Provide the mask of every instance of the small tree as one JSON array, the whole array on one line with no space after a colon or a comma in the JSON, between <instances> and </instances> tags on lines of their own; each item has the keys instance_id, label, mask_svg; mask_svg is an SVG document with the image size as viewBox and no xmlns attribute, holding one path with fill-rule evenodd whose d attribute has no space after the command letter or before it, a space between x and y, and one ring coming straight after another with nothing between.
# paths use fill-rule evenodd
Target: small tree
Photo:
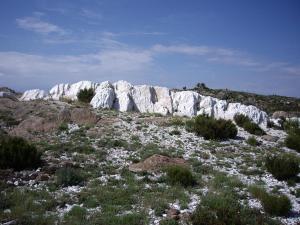
<instances>
[{"instance_id":1,"label":"small tree","mask_svg":"<svg viewBox=\"0 0 300 225\"><path fill-rule=\"evenodd\" d=\"M85 89L80 90L78 94L77 93L77 97L80 102L89 103L92 99L94 97L95 93L93 88L88 88L90 89L85 88Z\"/></svg>"}]
</instances>

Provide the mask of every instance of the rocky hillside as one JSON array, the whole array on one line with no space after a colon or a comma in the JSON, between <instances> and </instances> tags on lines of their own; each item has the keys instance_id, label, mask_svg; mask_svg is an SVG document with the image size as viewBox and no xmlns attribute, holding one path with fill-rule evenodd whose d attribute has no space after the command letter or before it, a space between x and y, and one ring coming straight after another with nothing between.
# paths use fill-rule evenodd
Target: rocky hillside
<instances>
[{"instance_id":1,"label":"rocky hillside","mask_svg":"<svg viewBox=\"0 0 300 225\"><path fill-rule=\"evenodd\" d=\"M299 149L294 145L289 146L287 140L290 135L297 137L299 131L292 122L286 121L285 130L263 126L263 119L268 119L266 113L253 106L248 106L201 95L193 91L171 91L166 88L142 85L137 87L123 81L112 84L106 82L99 84L91 82L57 85L49 91L31 90L24 93L19 100L0 96L0 224L87 224L124 225L180 225L253 224L290 224L295 225L300 223ZM94 95L89 103L79 102L76 96L85 88L93 88ZM236 114L249 116L237 119ZM212 117L201 116L206 113Z\"/></svg>"},{"instance_id":2,"label":"rocky hillside","mask_svg":"<svg viewBox=\"0 0 300 225\"><path fill-rule=\"evenodd\" d=\"M234 91L226 89L213 89L209 88L203 83L199 83L193 88L188 89L196 92L202 95L210 96L231 102L239 102L246 105L253 105L265 111L269 114L271 114L277 111L285 111L287 116L294 117L299 117L300 107L300 99L298 98L282 96L274 95L261 95L253 93L237 91Z\"/></svg>"}]
</instances>

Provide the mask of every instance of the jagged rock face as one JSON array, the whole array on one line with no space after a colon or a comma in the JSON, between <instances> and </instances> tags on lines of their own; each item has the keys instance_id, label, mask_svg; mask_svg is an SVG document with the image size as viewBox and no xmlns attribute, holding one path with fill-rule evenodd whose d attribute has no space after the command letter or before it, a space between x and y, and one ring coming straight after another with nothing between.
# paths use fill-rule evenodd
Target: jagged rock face
<instances>
[{"instance_id":1,"label":"jagged rock face","mask_svg":"<svg viewBox=\"0 0 300 225\"><path fill-rule=\"evenodd\" d=\"M173 108L174 115L179 116L186 116L191 117L196 115L197 113L197 105L199 104L200 96L198 93L191 91L182 91L178 92L172 92Z\"/></svg>"},{"instance_id":2,"label":"jagged rock face","mask_svg":"<svg viewBox=\"0 0 300 225\"><path fill-rule=\"evenodd\" d=\"M64 98L72 100L77 100L77 95L80 91L81 90L85 89L89 89L91 88L95 90L98 86L99 84L94 82L88 81L81 81L70 85L68 84L60 84L56 85L49 91L50 95L50 98L54 100L59 100L60 98Z\"/></svg>"},{"instance_id":3,"label":"jagged rock face","mask_svg":"<svg viewBox=\"0 0 300 225\"><path fill-rule=\"evenodd\" d=\"M44 90L36 89L32 89L34 90L29 90L24 92L22 96L20 98L21 101L27 101L41 99L46 98L48 96L46 92Z\"/></svg>"},{"instance_id":4,"label":"jagged rock face","mask_svg":"<svg viewBox=\"0 0 300 225\"><path fill-rule=\"evenodd\" d=\"M251 105L249 106L244 105L240 103L229 103L227 109L225 113L225 118L223 119L233 120L235 114L242 114L247 116L254 122L261 125L262 127L266 127L267 125L268 116L267 116L266 112L260 110L256 107Z\"/></svg>"},{"instance_id":5,"label":"jagged rock face","mask_svg":"<svg viewBox=\"0 0 300 225\"><path fill-rule=\"evenodd\" d=\"M94 97L92 99L90 103L93 107L94 108L104 108L111 109L114 103L115 97L115 93L113 87L110 83L106 81L107 82L102 82L97 88L95 92L96 93Z\"/></svg>"},{"instance_id":6,"label":"jagged rock face","mask_svg":"<svg viewBox=\"0 0 300 225\"><path fill-rule=\"evenodd\" d=\"M81 81L74 84L61 84L54 86L50 91L48 96L45 91L39 90L38 89L26 91L20 99L21 100L25 101L44 98L47 99L59 100L61 98L67 98L76 101L78 92L85 88L93 88L95 91L95 95L90 103L95 108L106 108L111 109L113 108L119 111L137 111L143 113L158 113L164 115L171 115L192 117L201 114L206 114L213 117L233 120L235 114L242 114L248 116L252 121L263 127L266 127L268 118L267 114L254 106L248 106L237 103L229 103L225 100L222 100L208 96L203 96L193 91L180 91L174 92L165 87L161 87L145 85L138 85L134 86L125 81L119 81L114 83L113 85L107 81L100 83L96 83L89 81Z\"/></svg>"},{"instance_id":7,"label":"jagged rock face","mask_svg":"<svg viewBox=\"0 0 300 225\"><path fill-rule=\"evenodd\" d=\"M52 88L50 89L49 93L52 99L54 100L58 100L62 97L66 95L66 94L70 88L70 85L68 84L60 84L56 85Z\"/></svg>"}]
</instances>

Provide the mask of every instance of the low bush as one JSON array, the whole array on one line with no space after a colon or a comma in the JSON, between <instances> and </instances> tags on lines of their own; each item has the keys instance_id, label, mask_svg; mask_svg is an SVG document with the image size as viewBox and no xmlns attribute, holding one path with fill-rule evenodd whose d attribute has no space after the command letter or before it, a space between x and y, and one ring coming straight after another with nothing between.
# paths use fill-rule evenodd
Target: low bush
<instances>
[{"instance_id":1,"label":"low bush","mask_svg":"<svg viewBox=\"0 0 300 225\"><path fill-rule=\"evenodd\" d=\"M191 171L186 167L182 166L174 165L175 166L170 166L166 168L167 176L168 181L172 184L179 184L185 187L194 185L196 182L194 177Z\"/></svg>"},{"instance_id":2,"label":"low bush","mask_svg":"<svg viewBox=\"0 0 300 225\"><path fill-rule=\"evenodd\" d=\"M69 212L64 215L64 220L62 224L65 225L69 225L67 224L74 225L79 225L84 224L87 218L87 211L86 209L79 206L74 206Z\"/></svg>"},{"instance_id":3,"label":"low bush","mask_svg":"<svg viewBox=\"0 0 300 225\"><path fill-rule=\"evenodd\" d=\"M41 153L37 151L36 147L32 144L31 144L24 139L19 137L14 137L6 136L1 138L0 139L0 168L3 169L12 168L16 170L29 169L36 168L41 165Z\"/></svg>"},{"instance_id":4,"label":"low bush","mask_svg":"<svg viewBox=\"0 0 300 225\"><path fill-rule=\"evenodd\" d=\"M67 167L57 170L56 173L57 178L56 181L57 185L65 187L68 186L77 185L81 184L84 180L83 177L78 169L70 168L71 167Z\"/></svg>"},{"instance_id":5,"label":"low bush","mask_svg":"<svg viewBox=\"0 0 300 225\"><path fill-rule=\"evenodd\" d=\"M270 156L266 157L265 161L265 165L267 169L273 176L279 180L285 180L296 177L300 171L299 166L299 159L294 155L285 153L285 154Z\"/></svg>"},{"instance_id":6,"label":"low bush","mask_svg":"<svg viewBox=\"0 0 300 225\"><path fill-rule=\"evenodd\" d=\"M200 205L198 205L196 209L192 215L191 220L193 225L247 225L270 224L278 224L271 220L259 212L254 210L252 210L247 207L240 204L237 197L233 194L229 192L222 192L220 193L209 193L202 198Z\"/></svg>"},{"instance_id":7,"label":"low bush","mask_svg":"<svg viewBox=\"0 0 300 225\"><path fill-rule=\"evenodd\" d=\"M299 152L300 152L300 129L299 125L300 125L298 120L289 120L285 121L283 126L285 131L287 131L288 135L285 140L285 145L289 148L293 149Z\"/></svg>"},{"instance_id":8,"label":"low bush","mask_svg":"<svg viewBox=\"0 0 300 225\"><path fill-rule=\"evenodd\" d=\"M271 215L276 216L287 216L290 211L292 207L292 205L288 197L284 195L278 194L270 194L268 193L263 189L259 187L253 186L249 188L249 189L252 195L256 198L260 200L263 207L266 212Z\"/></svg>"},{"instance_id":9,"label":"low bush","mask_svg":"<svg viewBox=\"0 0 300 225\"><path fill-rule=\"evenodd\" d=\"M94 89L92 89L92 88L86 89L87 88L80 90L78 94L77 93L77 97L80 102L89 103L91 101L95 94Z\"/></svg>"},{"instance_id":10,"label":"low bush","mask_svg":"<svg viewBox=\"0 0 300 225\"><path fill-rule=\"evenodd\" d=\"M236 127L231 121L222 119L215 119L206 115L200 115L195 118L191 120L189 120L186 124L186 130L189 131L195 132L197 135L202 136L206 139L223 140L221 139L235 138L237 134L237 130Z\"/></svg>"},{"instance_id":11,"label":"low bush","mask_svg":"<svg viewBox=\"0 0 300 225\"><path fill-rule=\"evenodd\" d=\"M160 221L159 225L179 225L179 223L174 219L164 219Z\"/></svg>"},{"instance_id":12,"label":"low bush","mask_svg":"<svg viewBox=\"0 0 300 225\"><path fill-rule=\"evenodd\" d=\"M258 146L259 144L259 143L256 139L256 138L252 136L253 137L249 137L246 141L246 143L252 146Z\"/></svg>"},{"instance_id":13,"label":"low bush","mask_svg":"<svg viewBox=\"0 0 300 225\"><path fill-rule=\"evenodd\" d=\"M264 135L265 133L258 125L250 120L249 117L246 116L241 114L236 114L234 117L234 121L235 121L237 125L243 128L248 132L251 134L258 135Z\"/></svg>"}]
</instances>

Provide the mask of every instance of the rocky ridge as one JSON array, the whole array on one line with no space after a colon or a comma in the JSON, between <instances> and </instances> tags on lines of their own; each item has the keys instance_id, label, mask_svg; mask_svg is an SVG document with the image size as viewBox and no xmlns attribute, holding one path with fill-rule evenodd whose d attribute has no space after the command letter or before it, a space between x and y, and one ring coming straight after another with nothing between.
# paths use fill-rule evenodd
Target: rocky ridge
<instances>
[{"instance_id":1,"label":"rocky ridge","mask_svg":"<svg viewBox=\"0 0 300 225\"><path fill-rule=\"evenodd\" d=\"M268 118L267 113L252 105L248 106L240 103L229 103L225 100L222 100L208 96L204 96L192 91L175 91L164 87L145 85L133 85L125 81L120 80L112 84L108 81L97 83L89 81L82 81L72 84L60 84L56 85L48 92L37 89L25 91L19 100L26 101L41 99L46 99L58 100L63 99L76 100L80 90L87 88L93 88L95 91L95 95L90 103L95 108L100 108L115 109L122 112L129 111L135 111L143 113L158 113L164 115L184 116L191 117L201 114L206 114L218 118L228 119L232 120L235 114L243 114L247 116L254 122L258 124L262 127L266 127Z\"/></svg>"}]
</instances>

